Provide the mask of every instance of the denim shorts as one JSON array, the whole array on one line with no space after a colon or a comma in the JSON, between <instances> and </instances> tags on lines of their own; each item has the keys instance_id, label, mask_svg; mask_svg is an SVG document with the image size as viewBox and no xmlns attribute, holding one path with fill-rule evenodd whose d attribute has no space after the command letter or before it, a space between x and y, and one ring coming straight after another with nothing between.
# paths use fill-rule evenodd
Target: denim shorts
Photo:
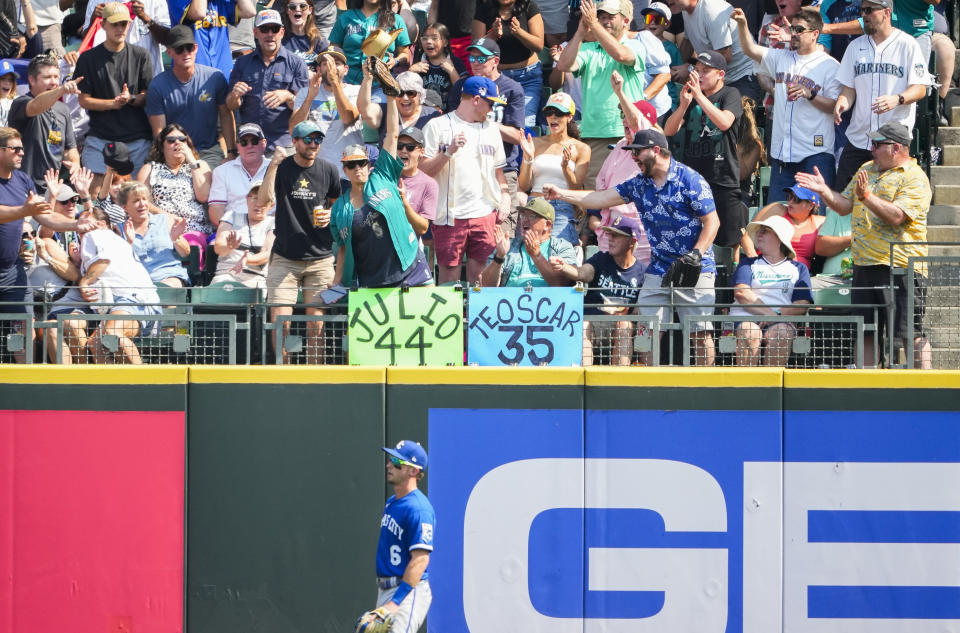
<instances>
[{"instance_id":1,"label":"denim shorts","mask_svg":"<svg viewBox=\"0 0 960 633\"><path fill-rule=\"evenodd\" d=\"M122 310L130 315L139 316L156 316L162 314L162 308L158 305L154 305L144 304L134 297L128 296L115 295L113 299L114 303L119 304L112 309L117 310ZM158 321L140 319L140 336L156 336L159 332L160 325Z\"/></svg>"}]
</instances>

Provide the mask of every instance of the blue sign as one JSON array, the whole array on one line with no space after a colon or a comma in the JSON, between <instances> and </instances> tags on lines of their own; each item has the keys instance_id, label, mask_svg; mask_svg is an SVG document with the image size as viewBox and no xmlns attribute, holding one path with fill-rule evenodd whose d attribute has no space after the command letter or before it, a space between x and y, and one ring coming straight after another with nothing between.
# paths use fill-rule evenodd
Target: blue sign
<instances>
[{"instance_id":1,"label":"blue sign","mask_svg":"<svg viewBox=\"0 0 960 633\"><path fill-rule=\"evenodd\" d=\"M749 633L756 631L876 631L878 618L889 621L884 631L935 631L960 624L960 461L960 438L956 413L924 412L636 411L436 409L430 411L431 476L429 493L441 525L430 569L434 598L429 620L430 633L491 633L507 630L648 632Z\"/></svg>"},{"instance_id":2,"label":"blue sign","mask_svg":"<svg viewBox=\"0 0 960 633\"><path fill-rule=\"evenodd\" d=\"M468 363L484 366L579 366L582 362L582 349L583 293L573 288L481 288L469 293L468 312Z\"/></svg>"}]
</instances>

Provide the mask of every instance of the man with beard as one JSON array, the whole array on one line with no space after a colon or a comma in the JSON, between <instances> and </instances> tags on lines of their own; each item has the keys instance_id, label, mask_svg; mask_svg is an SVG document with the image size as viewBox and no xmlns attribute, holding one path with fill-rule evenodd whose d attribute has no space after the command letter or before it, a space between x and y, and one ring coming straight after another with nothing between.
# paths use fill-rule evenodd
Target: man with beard
<instances>
[{"instance_id":1,"label":"man with beard","mask_svg":"<svg viewBox=\"0 0 960 633\"><path fill-rule=\"evenodd\" d=\"M891 25L891 0L863 0L860 9L865 34L851 42L843 56L837 77L843 87L834 107L834 120L839 124L842 114L853 106L851 122L846 132L847 142L838 163L836 182L844 188L864 163L872 159L869 132L891 122L901 123L909 129L913 128L916 111L915 103L925 96L928 83L926 61L916 40Z\"/></svg>"},{"instance_id":2,"label":"man with beard","mask_svg":"<svg viewBox=\"0 0 960 633\"><path fill-rule=\"evenodd\" d=\"M582 140L591 147L591 158L585 183L587 187L594 187L596 175L610 151L608 146L618 141L622 132L622 125L617 107L619 102L611 83L611 76L615 70L623 79L622 91L631 103L644 98L646 50L640 41L627 38L627 28L630 20L619 0L603 0L596 5L590 0L583 0L580 6L581 18L578 28L558 58L556 68L563 72L571 72L581 80L582 96L581 111L590 115L583 117L580 125ZM596 41L583 42L588 36Z\"/></svg>"},{"instance_id":3,"label":"man with beard","mask_svg":"<svg viewBox=\"0 0 960 633\"><path fill-rule=\"evenodd\" d=\"M656 315L663 324L673 315L668 312L672 303L681 319L686 315L705 316L712 314L715 301L714 285L716 268L711 247L720 224L709 185L696 171L672 158L665 136L655 128L636 132L632 143L620 148L631 152L640 169L640 174L613 188L601 192L564 190L549 184L544 185L543 194L550 200L562 200L588 208L601 208L633 202L637 209L651 245L651 262L646 271L638 299L638 313L645 316ZM692 323L691 346L696 364L712 365L714 361L714 347L711 333L712 325L707 321ZM701 264L701 272L694 288L662 287L664 277L676 260ZM642 364L650 364L650 354L641 354Z\"/></svg>"},{"instance_id":4,"label":"man with beard","mask_svg":"<svg viewBox=\"0 0 960 633\"><path fill-rule=\"evenodd\" d=\"M298 302L298 291L301 286L307 315L322 314L320 293L333 285L334 275L333 237L330 227L330 208L341 192L340 178L335 166L317 156L322 136L318 126L311 121L304 121L292 129L295 154L286 158L282 148L276 151L266 173L259 194L260 205L270 205L272 191L276 199L275 237L267 280L268 302L272 304L271 317L293 314L293 305ZM320 348L322 321L307 321L307 362L321 362L316 353ZM284 322L284 340L289 330L289 322Z\"/></svg>"},{"instance_id":5,"label":"man with beard","mask_svg":"<svg viewBox=\"0 0 960 633\"><path fill-rule=\"evenodd\" d=\"M790 51L758 46L748 31L746 14L740 9L735 9L732 15L738 25L741 47L748 56L759 64L764 73L774 78L775 90L772 142L767 146L772 162L770 192L780 192L794 184L794 175L798 172L812 172L815 165L831 187L834 175L834 131L833 110L840 88L836 78L839 63L817 45L823 23L819 11L813 8L803 7L791 19Z\"/></svg>"}]
</instances>

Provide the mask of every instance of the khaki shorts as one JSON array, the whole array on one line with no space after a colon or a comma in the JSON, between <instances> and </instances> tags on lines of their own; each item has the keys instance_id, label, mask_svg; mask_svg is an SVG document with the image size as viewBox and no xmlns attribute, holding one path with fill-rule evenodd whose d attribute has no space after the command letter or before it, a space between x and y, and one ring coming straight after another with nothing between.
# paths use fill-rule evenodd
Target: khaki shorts
<instances>
[{"instance_id":1,"label":"khaki shorts","mask_svg":"<svg viewBox=\"0 0 960 633\"><path fill-rule=\"evenodd\" d=\"M267 277L268 303L296 304L300 288L303 288L303 304L321 304L319 294L333 284L335 258L331 256L323 259L307 261L291 260L277 254L272 253Z\"/></svg>"}]
</instances>

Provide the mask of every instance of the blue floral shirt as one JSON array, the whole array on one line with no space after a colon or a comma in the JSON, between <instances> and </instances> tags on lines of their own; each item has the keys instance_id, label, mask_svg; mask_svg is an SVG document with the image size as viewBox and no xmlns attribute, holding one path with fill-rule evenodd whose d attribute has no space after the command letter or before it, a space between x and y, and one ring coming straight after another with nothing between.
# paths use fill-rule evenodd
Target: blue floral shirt
<instances>
[{"instance_id":1,"label":"blue floral shirt","mask_svg":"<svg viewBox=\"0 0 960 633\"><path fill-rule=\"evenodd\" d=\"M639 174L615 187L618 193L626 202L633 202L638 211L651 246L651 261L646 274L664 275L673 261L692 249L696 244L703 226L701 218L707 214L716 212L712 191L703 177L687 166L671 158L666 181L662 188L658 188L651 178ZM702 272L715 274L716 268L712 248L702 254Z\"/></svg>"}]
</instances>

